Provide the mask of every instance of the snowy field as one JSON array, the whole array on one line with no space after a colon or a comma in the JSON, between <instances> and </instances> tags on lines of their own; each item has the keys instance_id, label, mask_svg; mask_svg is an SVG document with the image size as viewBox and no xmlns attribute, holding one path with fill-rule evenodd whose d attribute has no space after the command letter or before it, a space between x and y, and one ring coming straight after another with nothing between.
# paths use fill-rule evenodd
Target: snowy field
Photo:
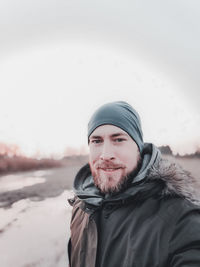
<instances>
[{"instance_id":1,"label":"snowy field","mask_svg":"<svg viewBox=\"0 0 200 267\"><path fill-rule=\"evenodd\" d=\"M7 208L0 208L0 267L61 267L68 266L67 251L67 244L69 236L69 229L71 213L71 207L68 203L67 199L73 195L71 190L64 190L61 194L55 197L48 197L38 202L38 197L34 198L34 197L24 199L17 201ZM4 176L0 178L0 193L7 193L7 195L11 197L14 192L25 191L32 186L40 186L45 183L46 177L53 171L49 170L50 171L39 171L30 173L18 174ZM60 170L53 170L59 173Z\"/></svg>"},{"instance_id":2,"label":"snowy field","mask_svg":"<svg viewBox=\"0 0 200 267\"><path fill-rule=\"evenodd\" d=\"M13 204L12 209L0 209L0 229L2 229L0 235L0 267L31 267L35 266L48 267L56 267L54 266L62 267L67 266L67 243L69 236L69 225L71 208L67 202L67 198L71 195L69 191L64 191L59 197L46 199L43 201L32 201L28 199L19 201Z\"/></svg>"}]
</instances>

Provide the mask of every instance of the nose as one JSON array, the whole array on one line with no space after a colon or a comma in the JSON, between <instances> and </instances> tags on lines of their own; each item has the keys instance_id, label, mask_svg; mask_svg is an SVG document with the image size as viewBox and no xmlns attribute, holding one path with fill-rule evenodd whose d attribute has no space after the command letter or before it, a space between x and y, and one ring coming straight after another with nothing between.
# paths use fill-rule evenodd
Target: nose
<instances>
[{"instance_id":1,"label":"nose","mask_svg":"<svg viewBox=\"0 0 200 267\"><path fill-rule=\"evenodd\" d=\"M115 158L114 155L114 151L112 145L111 146L110 142L104 142L104 145L103 143L101 152L100 156L100 159L106 161L113 160Z\"/></svg>"}]
</instances>

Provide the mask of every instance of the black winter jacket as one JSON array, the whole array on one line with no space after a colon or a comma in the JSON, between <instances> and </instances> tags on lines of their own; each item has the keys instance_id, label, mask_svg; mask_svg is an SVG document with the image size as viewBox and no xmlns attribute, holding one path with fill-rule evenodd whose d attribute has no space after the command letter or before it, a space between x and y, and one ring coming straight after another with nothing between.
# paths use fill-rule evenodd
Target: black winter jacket
<instances>
[{"instance_id":1,"label":"black winter jacket","mask_svg":"<svg viewBox=\"0 0 200 267\"><path fill-rule=\"evenodd\" d=\"M73 209L71 223L71 238L69 244L70 267L200 267L200 232L199 183L187 173L173 163L172 164L165 160L161 159L154 155L154 159L151 163L149 167L145 166L145 178L137 182L128 190L113 197L106 197L101 195L96 188L92 188L91 181L88 180L90 176L90 170L88 165L84 166L79 172L75 180L76 198L72 201ZM153 154L151 147L151 151L147 152Z\"/></svg>"}]
</instances>

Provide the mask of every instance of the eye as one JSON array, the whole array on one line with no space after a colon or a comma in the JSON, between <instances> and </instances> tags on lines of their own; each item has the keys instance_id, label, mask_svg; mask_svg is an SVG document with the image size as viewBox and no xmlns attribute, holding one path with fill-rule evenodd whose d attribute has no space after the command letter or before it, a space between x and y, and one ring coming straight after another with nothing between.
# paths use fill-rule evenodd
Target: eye
<instances>
[{"instance_id":1,"label":"eye","mask_svg":"<svg viewBox=\"0 0 200 267\"><path fill-rule=\"evenodd\" d=\"M98 144L102 142L102 140L98 139L93 139L91 142L91 143Z\"/></svg>"},{"instance_id":2,"label":"eye","mask_svg":"<svg viewBox=\"0 0 200 267\"><path fill-rule=\"evenodd\" d=\"M127 140L123 138L122 138L117 138L113 140L116 142L122 142Z\"/></svg>"}]
</instances>

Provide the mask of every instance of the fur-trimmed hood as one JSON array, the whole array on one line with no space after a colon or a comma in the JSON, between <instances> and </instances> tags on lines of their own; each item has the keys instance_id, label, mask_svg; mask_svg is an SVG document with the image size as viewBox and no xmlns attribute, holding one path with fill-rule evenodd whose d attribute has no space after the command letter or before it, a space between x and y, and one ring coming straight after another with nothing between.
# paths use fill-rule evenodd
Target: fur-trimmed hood
<instances>
[{"instance_id":1,"label":"fur-trimmed hood","mask_svg":"<svg viewBox=\"0 0 200 267\"><path fill-rule=\"evenodd\" d=\"M169 160L161 158L161 159L153 164L149 170L147 178L148 181L163 181L164 186L162 192L160 193L164 196L169 195L177 195L188 200L189 201L195 204L200 206L200 181L199 179L192 176L191 173L185 170L178 164Z\"/></svg>"},{"instance_id":2,"label":"fur-trimmed hood","mask_svg":"<svg viewBox=\"0 0 200 267\"><path fill-rule=\"evenodd\" d=\"M145 143L142 165L137 175L131 179L132 181L128 188L122 192L112 195L107 194L107 195L102 194L94 184L93 178L91 174L89 164L86 164L78 173L74 182L74 191L76 196L88 205L99 207L103 205L103 203L112 202L112 203L121 201L123 202L133 198L142 199L156 194L162 197L173 195L186 199L195 204L200 206L200 181L191 176L189 172L182 169L179 165L174 162L170 162L169 160L163 159L158 149L154 145Z\"/></svg>"}]
</instances>

